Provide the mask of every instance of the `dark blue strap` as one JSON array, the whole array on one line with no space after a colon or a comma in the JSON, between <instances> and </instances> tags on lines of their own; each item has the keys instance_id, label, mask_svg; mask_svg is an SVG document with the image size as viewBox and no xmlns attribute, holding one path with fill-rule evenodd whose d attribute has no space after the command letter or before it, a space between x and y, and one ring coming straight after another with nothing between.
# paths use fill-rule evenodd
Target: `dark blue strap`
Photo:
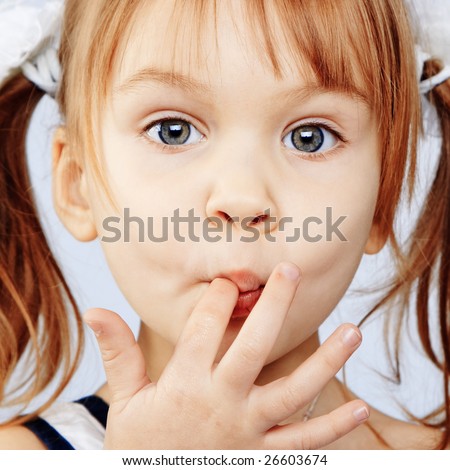
<instances>
[{"instance_id":1,"label":"dark blue strap","mask_svg":"<svg viewBox=\"0 0 450 470\"><path fill-rule=\"evenodd\" d=\"M63 437L47 422L43 419L39 417L23 424L27 428L37 436L47 448L49 450L75 450L64 437Z\"/></svg>"},{"instance_id":2,"label":"dark blue strap","mask_svg":"<svg viewBox=\"0 0 450 470\"><path fill-rule=\"evenodd\" d=\"M81 399L76 402L85 406L89 413L106 429L106 424L108 411L109 407L101 398L95 395L91 395Z\"/></svg>"},{"instance_id":3,"label":"dark blue strap","mask_svg":"<svg viewBox=\"0 0 450 470\"><path fill-rule=\"evenodd\" d=\"M39 417L27 422L23 425L36 435L47 448L49 450L74 450L74 448L61 434L46 421ZM106 428L107 415L109 407L99 396L91 395L76 401L76 403L83 405L92 416L105 428Z\"/></svg>"}]
</instances>

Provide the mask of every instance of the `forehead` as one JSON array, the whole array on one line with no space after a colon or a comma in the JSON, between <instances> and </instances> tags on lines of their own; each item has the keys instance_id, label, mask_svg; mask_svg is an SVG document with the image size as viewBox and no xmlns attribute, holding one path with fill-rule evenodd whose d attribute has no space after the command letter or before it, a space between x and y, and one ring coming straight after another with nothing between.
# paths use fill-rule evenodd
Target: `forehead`
<instances>
[{"instance_id":1,"label":"forehead","mask_svg":"<svg viewBox=\"0 0 450 470\"><path fill-rule=\"evenodd\" d=\"M285 86L293 87L302 84L331 91L344 92L371 106L371 97L358 77L362 76L351 50L347 50L345 67L335 61L326 65L332 73L318 71L317 64L325 61L318 53L312 60L311 48L317 41L317 33L320 29L320 20L316 26L316 34L297 35L305 20L299 11L295 10L300 19L290 23L291 11L283 11L276 2L262 2L250 0L191 0L187 2L176 0L154 0L141 2L119 43L110 81L114 92L125 89L151 71L151 80L155 78L177 85L193 85L196 91L212 92L220 88L232 90L245 81L269 87L279 86L281 92ZM261 4L266 5L263 10L258 9ZM324 42L321 49L329 49ZM323 36L329 41L329 32ZM340 73L341 68L346 74Z\"/></svg>"},{"instance_id":2,"label":"forehead","mask_svg":"<svg viewBox=\"0 0 450 470\"><path fill-rule=\"evenodd\" d=\"M194 78L199 82L209 84L228 79L237 82L244 67L253 71L253 77L264 75L278 75L277 79L289 77L313 78L313 73L309 64L301 55L292 53L292 48L282 33L282 26L278 16L273 8L266 12L271 25L278 64L282 74L274 73L261 27L250 18L245 2L228 0L217 2L200 1L182 2L175 0L155 0L150 2L143 2L130 24L129 30L121 42L113 75L113 86L116 90L131 76L145 67L153 67L165 72L173 71L180 75Z\"/></svg>"}]
</instances>

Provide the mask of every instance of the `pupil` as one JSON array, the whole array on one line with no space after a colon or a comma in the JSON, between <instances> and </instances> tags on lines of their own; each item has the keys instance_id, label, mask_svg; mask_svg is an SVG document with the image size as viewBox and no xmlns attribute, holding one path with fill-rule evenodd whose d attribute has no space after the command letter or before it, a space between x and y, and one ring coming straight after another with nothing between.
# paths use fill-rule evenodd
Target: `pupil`
<instances>
[{"instance_id":1,"label":"pupil","mask_svg":"<svg viewBox=\"0 0 450 470\"><path fill-rule=\"evenodd\" d=\"M304 142L308 143L312 140L313 136L313 132L309 131L304 131L302 132L301 133L301 137Z\"/></svg>"},{"instance_id":2,"label":"pupil","mask_svg":"<svg viewBox=\"0 0 450 470\"><path fill-rule=\"evenodd\" d=\"M185 143L188 139L190 135L190 127L187 122L181 121L167 120L162 123L159 132L158 131L159 136L164 143L171 145L181 145Z\"/></svg>"},{"instance_id":3,"label":"pupil","mask_svg":"<svg viewBox=\"0 0 450 470\"><path fill-rule=\"evenodd\" d=\"M320 149L323 144L324 140L324 136L322 131L319 127L313 126L303 126L298 128L293 131L291 140L295 148L303 152L314 152Z\"/></svg>"},{"instance_id":4,"label":"pupil","mask_svg":"<svg viewBox=\"0 0 450 470\"><path fill-rule=\"evenodd\" d=\"M181 133L182 129L180 125L172 125L174 126L170 126L170 131L173 137L178 137Z\"/></svg>"}]
</instances>

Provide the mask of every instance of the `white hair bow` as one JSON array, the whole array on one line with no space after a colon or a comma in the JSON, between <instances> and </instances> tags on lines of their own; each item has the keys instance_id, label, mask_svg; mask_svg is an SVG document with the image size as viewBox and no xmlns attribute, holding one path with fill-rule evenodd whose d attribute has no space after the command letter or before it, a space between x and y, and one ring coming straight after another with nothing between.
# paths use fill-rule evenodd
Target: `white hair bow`
<instances>
[{"instance_id":1,"label":"white hair bow","mask_svg":"<svg viewBox=\"0 0 450 470\"><path fill-rule=\"evenodd\" d=\"M420 80L422 74L424 63L432 57L429 53L423 51L420 47L416 45L415 51L416 55L416 67L417 79L419 83L419 90L421 94L425 94L429 92L436 86L437 86L445 81L450 78L450 66L446 65L442 70L435 75L421 81Z\"/></svg>"},{"instance_id":2,"label":"white hair bow","mask_svg":"<svg viewBox=\"0 0 450 470\"><path fill-rule=\"evenodd\" d=\"M0 5L0 83L21 69L25 76L48 94L54 97L60 80L60 68L57 53L63 8L63 0L49 0L42 6L19 0L4 0Z\"/></svg>"},{"instance_id":3,"label":"white hair bow","mask_svg":"<svg viewBox=\"0 0 450 470\"><path fill-rule=\"evenodd\" d=\"M405 0L412 18L413 25L415 29L416 40L421 46L416 45L416 56L417 78L419 85L420 94L426 94L436 86L450 78L450 19L449 0ZM424 63L432 57L436 57L442 59L445 65L443 69L436 75L427 79L420 81L423 69Z\"/></svg>"}]
</instances>

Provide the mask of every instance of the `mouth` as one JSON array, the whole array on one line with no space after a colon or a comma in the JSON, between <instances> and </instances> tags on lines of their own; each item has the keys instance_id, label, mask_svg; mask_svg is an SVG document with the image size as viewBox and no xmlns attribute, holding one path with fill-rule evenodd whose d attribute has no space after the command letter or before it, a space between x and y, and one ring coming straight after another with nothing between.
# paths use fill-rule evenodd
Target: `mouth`
<instances>
[{"instance_id":1,"label":"mouth","mask_svg":"<svg viewBox=\"0 0 450 470\"><path fill-rule=\"evenodd\" d=\"M233 310L232 314L231 319L242 319L247 317L250 313L254 307L258 300L264 288L263 284L256 289L251 291L240 292L237 302Z\"/></svg>"},{"instance_id":2,"label":"mouth","mask_svg":"<svg viewBox=\"0 0 450 470\"><path fill-rule=\"evenodd\" d=\"M240 319L245 319L251 312L258 300L265 286L265 281L259 276L253 272L248 270L240 270L227 273L219 273L216 277L226 278L234 282L239 289L239 296L231 316L231 320Z\"/></svg>"}]
</instances>

